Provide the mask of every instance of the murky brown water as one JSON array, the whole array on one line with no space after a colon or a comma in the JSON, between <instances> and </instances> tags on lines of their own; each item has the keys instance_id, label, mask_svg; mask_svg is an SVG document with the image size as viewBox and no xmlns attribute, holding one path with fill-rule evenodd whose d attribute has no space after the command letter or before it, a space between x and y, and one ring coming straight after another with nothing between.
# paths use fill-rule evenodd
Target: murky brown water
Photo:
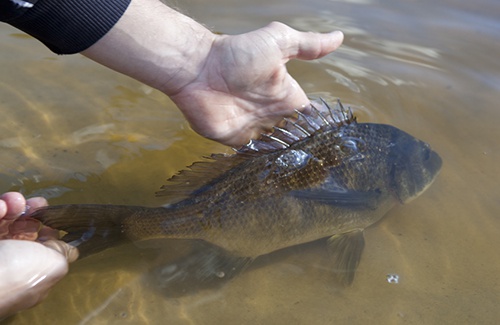
<instances>
[{"instance_id":1,"label":"murky brown water","mask_svg":"<svg viewBox=\"0 0 500 325\"><path fill-rule=\"evenodd\" d=\"M127 246L112 249L74 264L69 275L54 289L44 303L7 321L13 324L112 324L116 323L193 324L495 324L500 321L500 257L497 250L500 245L500 93L500 3L496 0L462 1L406 1L334 0L210 1L190 0L176 5L214 30L226 33L241 33L278 19L298 29L325 31L341 28L346 34L345 45L335 54L315 62L292 62L288 68L308 93L331 99L339 97L354 107L360 121L391 123L430 143L443 156L444 168L438 180L422 197L408 205L396 208L381 222L366 231L366 247L354 284L346 289L337 284L322 262L326 258L320 244L307 245L258 260L252 268L220 288L204 289L174 297L159 289L149 270L159 263L156 251ZM2 115L0 127L0 192L19 189L27 195L46 195L52 204L78 202L157 205L163 202L152 195L170 175L206 154L226 149L194 134L170 101L159 93L78 56L56 57L42 46L3 24L0 28L0 108ZM164 261L181 254L184 243L173 242L162 256ZM389 284L385 277L392 272L399 275L399 284Z\"/></svg>"}]
</instances>

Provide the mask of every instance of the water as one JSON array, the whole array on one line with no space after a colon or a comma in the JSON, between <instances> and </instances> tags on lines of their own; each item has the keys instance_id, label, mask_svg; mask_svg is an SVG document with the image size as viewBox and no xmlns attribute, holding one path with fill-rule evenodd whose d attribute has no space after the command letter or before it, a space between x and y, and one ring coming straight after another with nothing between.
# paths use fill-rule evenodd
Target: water
<instances>
[{"instance_id":1,"label":"water","mask_svg":"<svg viewBox=\"0 0 500 325\"><path fill-rule=\"evenodd\" d=\"M366 231L366 247L353 286L344 289L330 276L321 243L314 243L259 259L249 270L219 288L185 288L191 292L173 296L154 281L154 266L183 255L190 243L172 241L165 253L128 246L115 248L73 264L70 273L40 305L7 321L13 324L100 324L129 323L208 324L365 324L496 324L500 319L498 304L500 293L498 248L500 244L500 194L499 96L500 86L500 4L497 0L461 1L406 1L334 0L211 1L192 0L177 4L182 10L216 31L233 34L249 31L276 19L302 30L327 31L340 28L346 35L345 45L336 53L316 62L291 62L288 69L308 93L331 99L338 97L353 106L359 120L392 124L430 143L445 161L442 172L435 184L419 199L393 210L381 222ZM56 57L41 45L7 26L0 26L0 106L3 118L0 127L0 192L11 190L49 197L51 204L78 202L157 205L163 202L152 194L169 176L206 154L227 150L193 133L173 104L161 94L126 77L120 76L79 56Z\"/></svg>"}]
</instances>

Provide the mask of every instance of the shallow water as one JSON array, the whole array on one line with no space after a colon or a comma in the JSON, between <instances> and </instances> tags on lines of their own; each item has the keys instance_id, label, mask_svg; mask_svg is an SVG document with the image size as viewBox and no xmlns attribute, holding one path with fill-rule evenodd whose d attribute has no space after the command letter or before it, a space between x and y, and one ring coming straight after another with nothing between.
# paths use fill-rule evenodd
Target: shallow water
<instances>
[{"instance_id":1,"label":"shallow water","mask_svg":"<svg viewBox=\"0 0 500 325\"><path fill-rule=\"evenodd\" d=\"M278 0L253 2L217 0L207 5L205 1L193 0L175 5L214 30L230 34L250 31L276 19L302 30L327 31L338 28L346 33L345 45L334 54L314 62L291 62L288 69L310 95L332 99L338 97L352 106L360 121L392 124L431 144L444 160L443 171L433 186L419 199L391 211L386 218L366 231L366 247L353 286L344 288L334 280L324 262L326 258L321 242L291 249L259 259L250 269L219 288L188 288L191 292L175 296L161 289L151 269L188 251L189 243L172 241L164 253L130 246L114 248L73 264L70 273L42 304L5 322L15 324L110 324L119 323L218 324L229 323L252 324L497 324L500 320L500 260L497 249L500 245L500 127L500 59L500 4L497 0L456 1ZM28 195L45 195L52 203L99 203L161 205L163 201L152 195L170 175L211 152L228 150L193 133L173 104L160 93L78 56L57 57L35 41L3 24L0 28L0 109L3 117L0 127L0 192L17 189ZM400 276L397 284L387 283L388 273Z\"/></svg>"}]
</instances>

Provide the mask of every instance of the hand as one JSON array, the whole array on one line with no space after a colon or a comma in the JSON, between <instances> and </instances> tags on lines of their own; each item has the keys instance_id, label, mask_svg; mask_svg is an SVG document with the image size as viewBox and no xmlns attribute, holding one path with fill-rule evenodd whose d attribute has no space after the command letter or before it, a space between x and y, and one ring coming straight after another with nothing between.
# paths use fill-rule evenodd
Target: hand
<instances>
[{"instance_id":1,"label":"hand","mask_svg":"<svg viewBox=\"0 0 500 325\"><path fill-rule=\"evenodd\" d=\"M13 192L10 192L0 195L0 239L11 239L34 240L38 239L39 235L50 237L54 237L58 236L49 227L43 227L39 221L33 219L27 218L29 211L47 205L47 201L43 198L39 197L31 198L27 200L19 193Z\"/></svg>"},{"instance_id":2,"label":"hand","mask_svg":"<svg viewBox=\"0 0 500 325\"><path fill-rule=\"evenodd\" d=\"M32 307L45 297L49 289L68 272L68 262L74 261L78 256L77 249L55 239L59 236L56 231L44 226L38 221L29 218L29 211L35 208L48 205L44 198L33 198L26 200L20 193L10 192L0 196L0 266L0 318L10 315L20 310ZM34 241L44 239L43 244Z\"/></svg>"},{"instance_id":3,"label":"hand","mask_svg":"<svg viewBox=\"0 0 500 325\"><path fill-rule=\"evenodd\" d=\"M243 144L274 125L285 116L293 114L294 110L303 108L309 104L307 96L298 84L287 71L285 63L294 58L308 60L317 59L335 50L342 43L343 35L340 31L326 34L299 32L283 24L274 22L264 28L245 34L233 36L220 36L216 38L198 76L170 97L182 111L195 131L206 137L226 144L235 146Z\"/></svg>"},{"instance_id":4,"label":"hand","mask_svg":"<svg viewBox=\"0 0 500 325\"><path fill-rule=\"evenodd\" d=\"M228 145L240 146L297 109L303 108L310 103L304 92L295 80L288 74L285 64L291 59L313 60L322 57L338 48L343 40L343 34L339 32L322 34L297 31L283 24L274 22L263 28L241 35L216 35L197 22L168 7L158 0L132 0L124 15L107 34L82 54L116 71L123 73L162 91L172 99L184 114L195 131L206 137Z\"/></svg>"}]
</instances>

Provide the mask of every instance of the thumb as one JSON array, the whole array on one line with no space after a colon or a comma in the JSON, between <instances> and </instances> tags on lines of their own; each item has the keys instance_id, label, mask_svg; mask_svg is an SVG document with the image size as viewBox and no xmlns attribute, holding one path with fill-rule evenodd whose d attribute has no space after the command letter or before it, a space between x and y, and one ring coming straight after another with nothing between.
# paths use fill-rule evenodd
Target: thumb
<instances>
[{"instance_id":1,"label":"thumb","mask_svg":"<svg viewBox=\"0 0 500 325\"><path fill-rule=\"evenodd\" d=\"M59 240L48 240L44 242L43 241L43 245L47 247L51 248L60 253L65 257L69 264L70 263L74 261L78 258L79 254L79 252L77 248Z\"/></svg>"},{"instance_id":2,"label":"thumb","mask_svg":"<svg viewBox=\"0 0 500 325\"><path fill-rule=\"evenodd\" d=\"M299 32L299 37L297 37L297 44L290 49L289 58L295 58L305 60L312 60L320 58L334 51L342 44L344 37L343 33L340 31L335 31L328 33Z\"/></svg>"},{"instance_id":3,"label":"thumb","mask_svg":"<svg viewBox=\"0 0 500 325\"><path fill-rule=\"evenodd\" d=\"M68 264L65 258L51 249L49 249L38 243L24 240L0 240L0 318L10 315L20 310L32 307L43 299L47 294L50 288L64 276L68 270Z\"/></svg>"},{"instance_id":4,"label":"thumb","mask_svg":"<svg viewBox=\"0 0 500 325\"><path fill-rule=\"evenodd\" d=\"M274 22L265 27L271 35L277 35L276 41L283 54L283 58L287 60L295 58L305 60L312 60L320 58L334 51L342 44L344 37L343 33L340 31L335 31L328 33L305 32L301 32L281 23Z\"/></svg>"}]
</instances>

